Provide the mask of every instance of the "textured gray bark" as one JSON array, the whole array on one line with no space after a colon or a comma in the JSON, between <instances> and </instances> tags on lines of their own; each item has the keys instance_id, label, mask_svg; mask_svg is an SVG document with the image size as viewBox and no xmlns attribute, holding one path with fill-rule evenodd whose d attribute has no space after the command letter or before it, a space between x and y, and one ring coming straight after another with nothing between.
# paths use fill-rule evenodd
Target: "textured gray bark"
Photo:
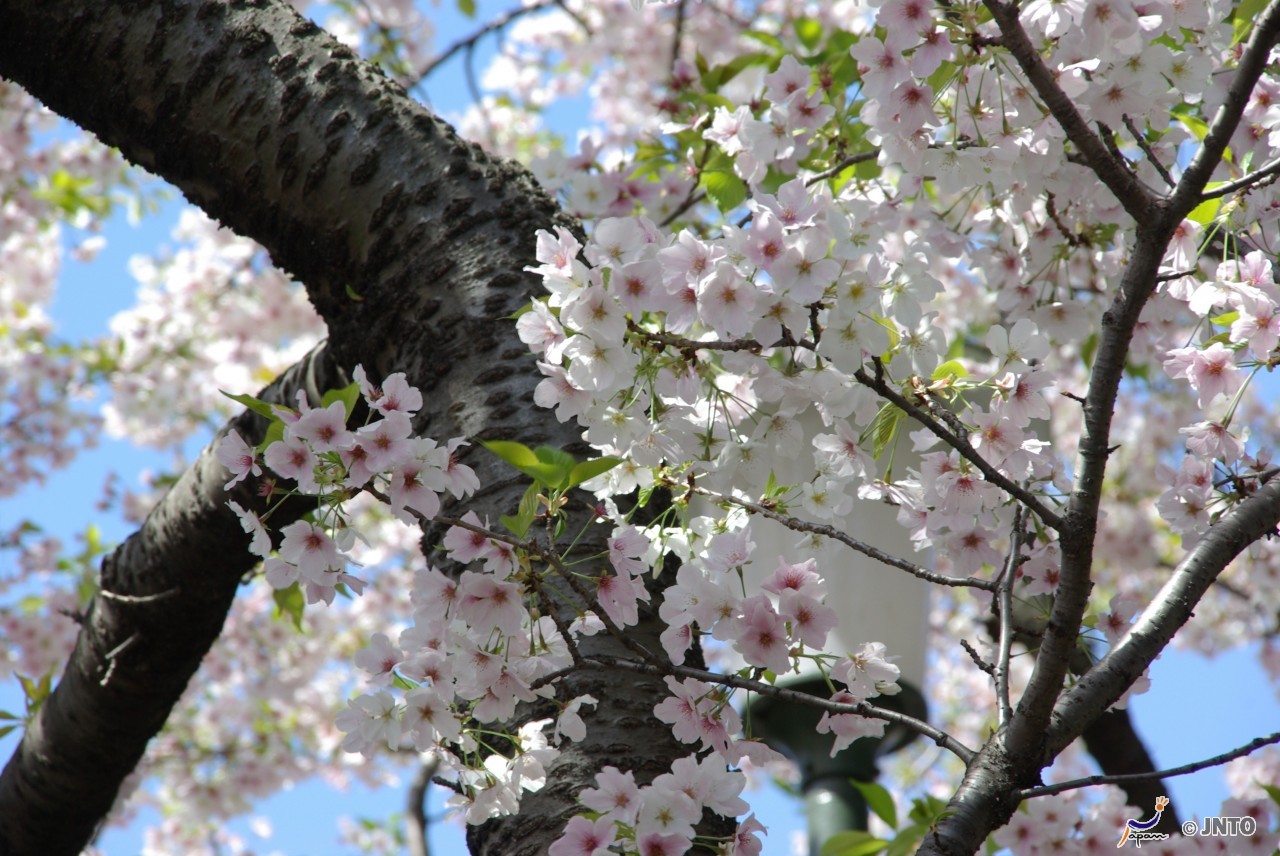
<instances>
[{"instance_id":1,"label":"textured gray bark","mask_svg":"<svg viewBox=\"0 0 1280 856\"><path fill-rule=\"evenodd\" d=\"M52 0L0 0L0 72L180 190L227 227L263 243L276 263L301 281L329 328L327 376L362 362L373 378L403 370L427 400L415 426L424 436L503 438L570 448L579 433L534 407L531 394L540 377L508 319L540 285L529 273L535 229L572 224L521 168L491 159L405 95L403 90L284 4L273 0ZM66 674L0 778L0 853L78 853L215 638L250 559L234 516L223 507L222 473L206 455L140 531L103 564L103 588L121 595L176 593L143 605L96 599ZM605 763L658 771L685 751L648 715L662 684L636 675L617 682L593 674L571 688L601 699L589 718L592 740L565 753L551 770L551 782L519 817L490 823L472 837L477 852L541 854L562 827L574 793ZM514 508L523 489L490 455L470 459L486 487L468 506L494 518ZM657 638L657 628L641 626L635 638ZM106 654L133 637L113 660ZM619 653L604 639L602 653Z\"/></svg>"}]
</instances>

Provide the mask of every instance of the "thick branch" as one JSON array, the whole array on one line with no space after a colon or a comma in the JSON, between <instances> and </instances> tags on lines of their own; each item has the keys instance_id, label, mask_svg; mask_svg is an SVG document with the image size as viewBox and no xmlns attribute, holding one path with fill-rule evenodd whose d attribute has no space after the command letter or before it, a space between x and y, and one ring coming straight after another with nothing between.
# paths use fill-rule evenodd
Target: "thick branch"
<instances>
[{"instance_id":1,"label":"thick branch","mask_svg":"<svg viewBox=\"0 0 1280 856\"><path fill-rule=\"evenodd\" d=\"M1083 723L1090 721L1114 704L1154 660L1191 616L1196 605L1217 577L1236 556L1258 539L1275 534L1280 518L1280 479L1273 479L1212 526L1179 565L1169 580L1130 630L1127 636L1070 689L1056 705L1048 732L1047 752L1056 754L1079 735Z\"/></svg>"},{"instance_id":2,"label":"thick branch","mask_svg":"<svg viewBox=\"0 0 1280 856\"><path fill-rule=\"evenodd\" d=\"M136 766L150 738L158 731L217 636L244 575L257 563L236 515L223 504L229 498L261 512L266 508L248 483L239 484L229 497L222 489L228 473L207 449L149 515L142 528L103 561L100 593L89 605L72 655L56 688L28 727L20 745L0 776L0 853L78 854L116 799L120 783ZM317 405L321 390L342 384L323 346L258 396L269 401L293 406L297 390L305 390ZM247 411L222 430L237 430L251 445L262 441L266 421ZM278 508L272 518L286 524L314 505L298 501Z\"/></svg>"},{"instance_id":3,"label":"thick branch","mask_svg":"<svg viewBox=\"0 0 1280 856\"><path fill-rule=\"evenodd\" d=\"M1202 145L1186 168L1169 202L1169 208L1179 221L1198 204L1204 187L1219 164L1230 140L1235 131L1257 81L1265 69L1272 49L1280 37L1280 2L1272 1L1255 22L1253 31L1241 54L1237 69L1226 96L1212 120Z\"/></svg>"},{"instance_id":4,"label":"thick branch","mask_svg":"<svg viewBox=\"0 0 1280 856\"><path fill-rule=\"evenodd\" d=\"M983 0L1002 33L1002 44L1013 56L1048 109L1093 170L1135 221L1142 222L1154 215L1156 199L1127 168L1120 159L1112 155L1099 137L1093 133L1070 99L1057 84L1053 74L1035 49L1018 19L1019 7L1017 3L998 0Z\"/></svg>"}]
</instances>

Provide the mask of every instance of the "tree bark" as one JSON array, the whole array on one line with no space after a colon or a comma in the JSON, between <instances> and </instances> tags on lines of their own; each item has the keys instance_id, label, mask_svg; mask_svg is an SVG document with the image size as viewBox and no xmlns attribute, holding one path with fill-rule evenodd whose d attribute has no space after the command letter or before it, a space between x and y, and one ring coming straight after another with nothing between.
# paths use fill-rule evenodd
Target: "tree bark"
<instances>
[{"instance_id":1,"label":"tree bark","mask_svg":"<svg viewBox=\"0 0 1280 856\"><path fill-rule=\"evenodd\" d=\"M323 31L278 0L0 0L0 71L55 110L121 150L127 158L177 185L190 200L230 228L265 245L276 264L300 280L330 330L325 369L315 374L320 386L360 362L374 379L403 370L428 402L414 423L420 434L441 439L461 435L573 447L580 431L535 408L531 396L540 376L508 318L541 286L525 269L533 260L535 229L574 225L520 166L490 158ZM148 601L95 599L62 682L31 725L0 779L0 853L78 854L220 630L228 606L253 560L220 486L226 477L207 452L138 531L102 565L102 589ZM472 838L477 852L544 853L572 809L576 794L606 762L658 772L686 751L648 713L663 690L659 679L631 675L620 681L591 674L570 692L591 692L601 703L587 716L597 738L567 750L552 767L548 785L514 818L491 822ZM469 459L485 487L467 506L494 518L515 508L524 486L494 457L477 453ZM657 639L656 618L645 617L635 637ZM291 401L289 380L270 393ZM248 507L250 486L231 495Z\"/></svg>"}]
</instances>

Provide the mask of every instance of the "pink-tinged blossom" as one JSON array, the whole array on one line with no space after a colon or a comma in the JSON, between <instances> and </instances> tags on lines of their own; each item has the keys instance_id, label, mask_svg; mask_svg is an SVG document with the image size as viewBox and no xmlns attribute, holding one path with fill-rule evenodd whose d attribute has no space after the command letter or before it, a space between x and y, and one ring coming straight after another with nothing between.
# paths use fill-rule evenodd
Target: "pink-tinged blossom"
<instances>
[{"instance_id":1,"label":"pink-tinged blossom","mask_svg":"<svg viewBox=\"0 0 1280 856\"><path fill-rule=\"evenodd\" d=\"M854 740L864 737L880 737L884 735L885 721L853 714L836 714L824 712L815 729L820 734L832 733L835 737L830 754L831 758L850 745ZM831 701L846 704L854 704L866 700L848 692L840 691L831 696Z\"/></svg>"},{"instance_id":2,"label":"pink-tinged blossom","mask_svg":"<svg viewBox=\"0 0 1280 856\"><path fill-rule=\"evenodd\" d=\"M792 55L788 54L783 56L777 69L764 77L767 98L774 103L780 103L797 93L806 94L811 84L812 76L808 67L801 64Z\"/></svg>"},{"instance_id":3,"label":"pink-tinged blossom","mask_svg":"<svg viewBox=\"0 0 1280 856\"><path fill-rule=\"evenodd\" d=\"M627 572L615 574L601 574L597 579L597 599L606 614L617 627L628 627L638 623L638 601L649 602L650 596L642 581Z\"/></svg>"},{"instance_id":4,"label":"pink-tinged blossom","mask_svg":"<svg viewBox=\"0 0 1280 856\"><path fill-rule=\"evenodd\" d=\"M396 412L412 415L423 407L423 399L420 391L408 383L405 373L397 372L387 376L381 387L365 391L365 398L373 409L385 415Z\"/></svg>"},{"instance_id":5,"label":"pink-tinged blossom","mask_svg":"<svg viewBox=\"0 0 1280 856\"><path fill-rule=\"evenodd\" d=\"M747 783L747 778L741 771L728 769L724 758L711 754L699 760L697 755L690 755L673 761L671 773L660 775L652 782L656 786L679 788L697 803L724 817L736 817L748 811L750 807L740 796Z\"/></svg>"},{"instance_id":6,"label":"pink-tinged blossom","mask_svg":"<svg viewBox=\"0 0 1280 856\"><path fill-rule=\"evenodd\" d=\"M696 288L698 315L701 321L723 338L729 339L748 334L756 322L755 308L757 301L757 288L748 281L728 262L719 262L709 276L700 281Z\"/></svg>"},{"instance_id":7,"label":"pink-tinged blossom","mask_svg":"<svg viewBox=\"0 0 1280 856\"><path fill-rule=\"evenodd\" d=\"M252 536L249 551L255 555L264 558L268 556L272 548L272 543L270 537L257 513L245 509L238 503L234 501L228 501L228 505L238 517L243 530Z\"/></svg>"},{"instance_id":8,"label":"pink-tinged blossom","mask_svg":"<svg viewBox=\"0 0 1280 856\"><path fill-rule=\"evenodd\" d=\"M411 420L406 413L398 411L390 411L380 420L360 428L357 432L356 442L366 451L365 466L373 472L382 472L391 468L399 461L413 455L413 446L410 440L412 429Z\"/></svg>"},{"instance_id":9,"label":"pink-tinged blossom","mask_svg":"<svg viewBox=\"0 0 1280 856\"><path fill-rule=\"evenodd\" d=\"M816 559L810 558L795 564L789 564L780 557L778 566L766 581L761 584L761 588L776 595L781 595L788 591L818 598L823 596L825 589L822 579L816 571L817 563Z\"/></svg>"},{"instance_id":10,"label":"pink-tinged blossom","mask_svg":"<svg viewBox=\"0 0 1280 856\"><path fill-rule=\"evenodd\" d=\"M581 716L580 711L584 705L594 706L598 703L597 699L589 695L584 695L573 699L564 707L556 721L553 737L553 742L559 743L561 736L573 742L579 742L586 738L586 726Z\"/></svg>"},{"instance_id":11,"label":"pink-tinged blossom","mask_svg":"<svg viewBox=\"0 0 1280 856\"><path fill-rule=\"evenodd\" d=\"M827 636L839 623L838 615L835 611L815 598L795 591L787 590L782 593L779 602L778 611L791 625L791 636L811 648L820 650L825 647Z\"/></svg>"},{"instance_id":12,"label":"pink-tinged blossom","mask_svg":"<svg viewBox=\"0 0 1280 856\"><path fill-rule=\"evenodd\" d=\"M615 570L620 573L637 574L642 573L648 569L643 559L650 546L650 539L633 526L628 524L615 528L614 533L607 541L610 562Z\"/></svg>"},{"instance_id":13,"label":"pink-tinged blossom","mask_svg":"<svg viewBox=\"0 0 1280 856\"><path fill-rule=\"evenodd\" d=\"M372 694L361 695L350 701L348 708L338 713L335 719L336 726L347 734L340 747L347 752L357 752L371 758L379 744L385 744L391 751L399 748L401 732L401 721L398 715L399 711L393 696L384 689Z\"/></svg>"},{"instance_id":14,"label":"pink-tinged blossom","mask_svg":"<svg viewBox=\"0 0 1280 856\"><path fill-rule=\"evenodd\" d=\"M592 403L592 397L590 393L574 385L562 367L539 361L538 368L546 377L535 387L534 398L536 405L545 408L554 408L556 417L561 423L571 419L581 417Z\"/></svg>"},{"instance_id":15,"label":"pink-tinged blossom","mask_svg":"<svg viewBox=\"0 0 1280 856\"><path fill-rule=\"evenodd\" d=\"M220 442L215 453L217 459L234 477L224 485L224 490L228 490L249 475L259 476L263 473L257 462L255 450L246 443L236 431L232 430Z\"/></svg>"},{"instance_id":16,"label":"pink-tinged blossom","mask_svg":"<svg viewBox=\"0 0 1280 856\"><path fill-rule=\"evenodd\" d=\"M750 561L755 545L748 528L717 533L711 537L704 566L710 571L720 572L739 567Z\"/></svg>"},{"instance_id":17,"label":"pink-tinged blossom","mask_svg":"<svg viewBox=\"0 0 1280 856\"><path fill-rule=\"evenodd\" d=\"M573 279L574 272L573 263L582 247L580 243L566 227L556 226L554 234L545 230L539 230L537 234L535 257L541 263L539 266L526 268L528 271L567 282Z\"/></svg>"},{"instance_id":18,"label":"pink-tinged blossom","mask_svg":"<svg viewBox=\"0 0 1280 856\"><path fill-rule=\"evenodd\" d=\"M732 156L737 154L743 150L743 142L741 135L744 125L752 116L747 106L740 106L731 112L723 106L718 106L715 111L711 127L702 132L704 138L718 144L725 153Z\"/></svg>"},{"instance_id":19,"label":"pink-tinged blossom","mask_svg":"<svg viewBox=\"0 0 1280 856\"><path fill-rule=\"evenodd\" d=\"M411 509L426 518L433 518L441 510L438 494L427 485L427 481L439 472L430 469L419 459L411 459L399 463L389 471L390 481L386 489L391 509L402 522L411 523L415 522L413 516L405 513L403 509Z\"/></svg>"},{"instance_id":20,"label":"pink-tinged blossom","mask_svg":"<svg viewBox=\"0 0 1280 856\"><path fill-rule=\"evenodd\" d=\"M767 830L755 817L754 812L740 822L729 843L729 847L726 856L759 856L762 852L762 843L755 835L759 833L767 835Z\"/></svg>"},{"instance_id":21,"label":"pink-tinged blossom","mask_svg":"<svg viewBox=\"0 0 1280 856\"><path fill-rule=\"evenodd\" d=\"M309 444L305 440L291 435L292 427L285 429L284 438L268 446L264 455L265 462L274 472L283 478L295 480L299 491L306 493L314 493L319 491L319 486L316 480L315 470L319 463Z\"/></svg>"},{"instance_id":22,"label":"pink-tinged blossom","mask_svg":"<svg viewBox=\"0 0 1280 856\"><path fill-rule=\"evenodd\" d=\"M1042 391L1054 382L1044 370L1036 369L1022 374L1008 373L996 381L996 388L999 394L998 398L993 402L992 409L1001 415L1012 420L1019 428L1024 428L1036 419L1048 419L1050 414L1048 404L1043 395Z\"/></svg>"},{"instance_id":23,"label":"pink-tinged blossom","mask_svg":"<svg viewBox=\"0 0 1280 856\"><path fill-rule=\"evenodd\" d=\"M910 77L907 63L903 58L899 49L887 45L875 37L863 36L850 49L850 54L857 62L864 94L869 98L879 98L886 95Z\"/></svg>"},{"instance_id":24,"label":"pink-tinged blossom","mask_svg":"<svg viewBox=\"0 0 1280 856\"><path fill-rule=\"evenodd\" d=\"M1202 421L1180 429L1179 433L1187 436L1186 445L1189 452L1202 458L1219 459L1228 464L1232 464L1244 454L1244 440L1234 435L1222 422L1210 421Z\"/></svg>"},{"instance_id":25,"label":"pink-tinged blossom","mask_svg":"<svg viewBox=\"0 0 1280 856\"><path fill-rule=\"evenodd\" d=\"M768 669L779 674L787 672L790 668L788 639L784 619L777 613L769 599L762 594L745 599L742 604L742 623L733 646L749 664Z\"/></svg>"},{"instance_id":26,"label":"pink-tinged blossom","mask_svg":"<svg viewBox=\"0 0 1280 856\"><path fill-rule=\"evenodd\" d=\"M421 570L415 573L411 601L414 607L421 611L428 620L446 618L457 597L457 582L429 565L425 570Z\"/></svg>"},{"instance_id":27,"label":"pink-tinged blossom","mask_svg":"<svg viewBox=\"0 0 1280 856\"><path fill-rule=\"evenodd\" d=\"M297 566L277 557L267 557L263 563L263 571L268 583L275 589L279 590L287 588L299 580L299 570Z\"/></svg>"},{"instance_id":28,"label":"pink-tinged blossom","mask_svg":"<svg viewBox=\"0 0 1280 856\"><path fill-rule=\"evenodd\" d=\"M392 643L384 633L376 633L370 639L368 645L356 652L354 662L356 666L370 675L369 681L372 686L388 686L394 677L393 669L404 659L404 653Z\"/></svg>"},{"instance_id":29,"label":"pink-tinged blossom","mask_svg":"<svg viewBox=\"0 0 1280 856\"><path fill-rule=\"evenodd\" d=\"M456 498L461 499L468 497L481 487L479 478L471 467L460 463L459 459L461 447L471 445L465 438L457 437L450 440L445 448L446 456L440 472L444 487Z\"/></svg>"},{"instance_id":30,"label":"pink-tinged blossom","mask_svg":"<svg viewBox=\"0 0 1280 856\"><path fill-rule=\"evenodd\" d=\"M695 286L713 271L717 263L727 255L722 246L702 241L687 229L683 229L669 247L659 251L657 255L663 271L664 281L673 294L689 286Z\"/></svg>"},{"instance_id":31,"label":"pink-tinged blossom","mask_svg":"<svg viewBox=\"0 0 1280 856\"><path fill-rule=\"evenodd\" d=\"M684 847L688 848L688 840L694 833L694 825L701 819L702 808L680 789L671 785L663 786L652 784L641 789L639 809L637 814L636 829L637 838L642 839L648 836L679 836L685 839ZM659 853L680 854L685 850L659 849L650 852Z\"/></svg>"},{"instance_id":32,"label":"pink-tinged blossom","mask_svg":"<svg viewBox=\"0 0 1280 856\"><path fill-rule=\"evenodd\" d=\"M521 315L516 324L519 337L535 353L546 353L546 359L554 363L559 363L566 334L559 320L544 301L536 300L532 302L530 311Z\"/></svg>"},{"instance_id":33,"label":"pink-tinged blossom","mask_svg":"<svg viewBox=\"0 0 1280 856\"><path fill-rule=\"evenodd\" d=\"M675 834L665 834L657 832L650 832L637 837L637 850L641 856L680 856L687 853L692 846L692 841L690 835Z\"/></svg>"},{"instance_id":34,"label":"pink-tinged blossom","mask_svg":"<svg viewBox=\"0 0 1280 856\"><path fill-rule=\"evenodd\" d=\"M416 687L405 693L405 707L402 720L403 731L413 737L415 747L424 752L438 741L455 742L461 738L461 726L445 698L436 687Z\"/></svg>"},{"instance_id":35,"label":"pink-tinged blossom","mask_svg":"<svg viewBox=\"0 0 1280 856\"><path fill-rule=\"evenodd\" d=\"M493 551L488 536L473 529L454 525L448 530L443 540L443 545L454 561L465 564L480 558L485 558ZM460 520L478 528L487 528L487 523L483 523L474 511L467 511Z\"/></svg>"},{"instance_id":36,"label":"pink-tinged blossom","mask_svg":"<svg viewBox=\"0 0 1280 856\"><path fill-rule=\"evenodd\" d=\"M1185 378L1198 393L1197 405L1203 409L1219 395L1230 397L1238 390L1243 381L1239 368L1236 364L1234 352L1217 341L1204 348L1180 348L1170 350L1164 364L1165 372L1172 378Z\"/></svg>"},{"instance_id":37,"label":"pink-tinged blossom","mask_svg":"<svg viewBox=\"0 0 1280 856\"><path fill-rule=\"evenodd\" d=\"M321 453L340 450L349 447L354 441L354 436L345 426L347 416L344 403L336 401L324 408L311 408L304 411L296 422L289 426L287 433L308 443L314 452Z\"/></svg>"},{"instance_id":38,"label":"pink-tinged blossom","mask_svg":"<svg viewBox=\"0 0 1280 856\"><path fill-rule=\"evenodd\" d=\"M616 832L614 822L610 819L602 817L594 821L578 816L570 819L562 836L552 843L548 851L549 856L608 856L610 849L616 840Z\"/></svg>"},{"instance_id":39,"label":"pink-tinged blossom","mask_svg":"<svg viewBox=\"0 0 1280 856\"><path fill-rule=\"evenodd\" d=\"M886 646L881 642L867 642L858 650L836 664L831 670L831 677L846 685L850 693L859 700L865 700L880 694L897 694L900 690L896 683L900 675L900 669L891 661L896 658L886 656Z\"/></svg>"},{"instance_id":40,"label":"pink-tinged blossom","mask_svg":"<svg viewBox=\"0 0 1280 856\"><path fill-rule=\"evenodd\" d=\"M515 582L503 582L488 574L465 571L460 578L457 614L483 634L494 628L509 636L519 633L525 613L521 588Z\"/></svg>"},{"instance_id":41,"label":"pink-tinged blossom","mask_svg":"<svg viewBox=\"0 0 1280 856\"><path fill-rule=\"evenodd\" d=\"M633 826L639 805L640 790L635 781L633 773L629 771L624 772L613 766L606 766L596 776L596 787L583 790L579 798L582 804L593 811L600 812L602 816Z\"/></svg>"},{"instance_id":42,"label":"pink-tinged blossom","mask_svg":"<svg viewBox=\"0 0 1280 856\"><path fill-rule=\"evenodd\" d=\"M282 559L298 567L301 576L308 581L324 586L333 586L336 575L346 568L346 558L340 554L332 539L318 526L306 521L296 521L281 528L283 539L278 552Z\"/></svg>"}]
</instances>

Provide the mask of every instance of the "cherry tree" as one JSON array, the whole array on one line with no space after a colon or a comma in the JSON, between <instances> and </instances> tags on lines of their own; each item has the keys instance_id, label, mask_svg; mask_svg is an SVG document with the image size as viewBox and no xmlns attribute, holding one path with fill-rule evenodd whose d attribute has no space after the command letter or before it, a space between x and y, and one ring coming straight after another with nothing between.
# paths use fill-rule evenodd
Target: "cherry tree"
<instances>
[{"instance_id":1,"label":"cherry tree","mask_svg":"<svg viewBox=\"0 0 1280 856\"><path fill-rule=\"evenodd\" d=\"M742 704L757 696L810 705L839 748L895 725L931 739L947 757L878 804L893 852L1096 852L1154 803L1163 770L1106 749L1152 662L1172 643L1212 651L1256 641L1276 677L1276 414L1266 388L1280 336L1273 271L1280 4L1114 0L1067 2L529 2L477 23L476 34L439 50L424 12L407 3L0 1L0 103L6 117L2 259L5 492L16 492L105 431L165 447L219 424L201 457L151 496L129 498L139 529L119 548L69 562L75 585L48 586L59 547L21 526L7 540L22 556L14 586L41 586L42 611L4 610L3 670L19 674L28 700L22 743L0 777L0 839L6 852L80 853L100 825L152 804L166 812L151 842L162 853L234 846L221 823L306 775L382 783L408 763L451 790L475 853L761 853L763 828L751 813L747 780L785 762L753 733ZM139 191L123 159L176 185L195 207L178 226L179 251L134 263L141 296L103 343L58 344L46 314L64 226L91 225ZM828 650L839 604L826 594L854 554L933 586L930 721L900 711L897 654L873 637L851 650ZM1220 814L1258 819L1231 852L1274 852L1278 734L1191 767L1228 763L1233 799ZM441 63L463 54L476 100L455 131L420 102ZM843 525L856 500L889 507L915 551L888 553ZM552 105L585 92L592 98L591 129L568 141L543 123ZM43 139L44 105L107 144ZM830 697L800 695L778 680L800 670L821 674ZM480 81L471 63L480 37L502 41ZM1164 852L1199 852L1208 845L1173 829ZM106 389L100 414L75 404L73 392ZM786 535L782 556L756 549L768 528ZM1086 776L1081 741L1105 770Z\"/></svg>"}]
</instances>

